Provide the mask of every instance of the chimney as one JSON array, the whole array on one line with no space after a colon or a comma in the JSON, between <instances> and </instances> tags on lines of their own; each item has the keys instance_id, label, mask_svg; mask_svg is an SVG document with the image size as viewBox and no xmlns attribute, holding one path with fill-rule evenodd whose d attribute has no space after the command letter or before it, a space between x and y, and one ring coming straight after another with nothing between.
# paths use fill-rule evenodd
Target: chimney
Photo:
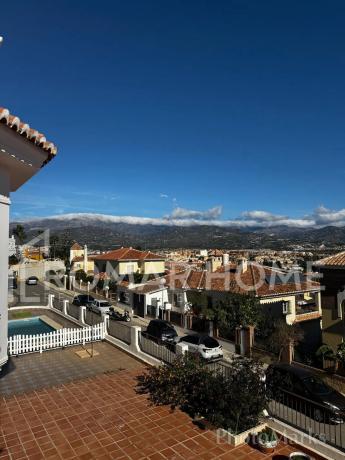
<instances>
[{"instance_id":1,"label":"chimney","mask_svg":"<svg viewBox=\"0 0 345 460\"><path fill-rule=\"evenodd\" d=\"M248 262L246 258L242 258L238 260L238 267L240 267L241 272L244 273L247 271L248 267Z\"/></svg>"},{"instance_id":2,"label":"chimney","mask_svg":"<svg viewBox=\"0 0 345 460\"><path fill-rule=\"evenodd\" d=\"M229 264L229 254L225 253L224 253L222 257L223 262L223 266L225 266Z\"/></svg>"},{"instance_id":3,"label":"chimney","mask_svg":"<svg viewBox=\"0 0 345 460\"><path fill-rule=\"evenodd\" d=\"M87 268L88 264L87 263L88 259L87 252L87 245L84 245L84 270L86 274L87 272Z\"/></svg>"}]
</instances>

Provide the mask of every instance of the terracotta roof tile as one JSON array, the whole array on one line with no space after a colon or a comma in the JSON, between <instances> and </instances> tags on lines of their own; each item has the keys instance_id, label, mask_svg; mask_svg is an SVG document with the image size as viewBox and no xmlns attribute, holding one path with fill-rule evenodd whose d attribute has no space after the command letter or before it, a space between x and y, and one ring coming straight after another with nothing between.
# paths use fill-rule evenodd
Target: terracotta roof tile
<instances>
[{"instance_id":1,"label":"terracotta roof tile","mask_svg":"<svg viewBox=\"0 0 345 460\"><path fill-rule=\"evenodd\" d=\"M72 262L80 262L84 260L84 256L77 256L72 259ZM87 258L89 262L94 260L94 257L96 256L88 256L88 258Z\"/></svg>"},{"instance_id":2,"label":"terracotta roof tile","mask_svg":"<svg viewBox=\"0 0 345 460\"><path fill-rule=\"evenodd\" d=\"M95 257L95 260L164 260L164 257L153 253L149 251L142 251L131 248L122 248L102 254Z\"/></svg>"},{"instance_id":3,"label":"terracotta roof tile","mask_svg":"<svg viewBox=\"0 0 345 460\"><path fill-rule=\"evenodd\" d=\"M336 254L317 261L316 261L313 265L320 267L345 267L345 252L341 252Z\"/></svg>"},{"instance_id":4,"label":"terracotta roof tile","mask_svg":"<svg viewBox=\"0 0 345 460\"><path fill-rule=\"evenodd\" d=\"M76 242L75 242L70 249L71 250L83 250L83 248Z\"/></svg>"},{"instance_id":5,"label":"terracotta roof tile","mask_svg":"<svg viewBox=\"0 0 345 460\"><path fill-rule=\"evenodd\" d=\"M293 275L287 276L287 274L282 272L277 272L267 267L253 263L248 262L248 269L244 272L238 272L231 264L220 271L215 272L199 271L191 269L180 273L173 274L171 273L165 277L170 288L175 289L209 290L239 293L243 294L253 292L260 297L267 297L284 294L316 290L320 290L320 284L314 281L309 280L298 272Z\"/></svg>"},{"instance_id":6,"label":"terracotta roof tile","mask_svg":"<svg viewBox=\"0 0 345 460\"><path fill-rule=\"evenodd\" d=\"M7 125L10 128L16 131L20 135L21 135L37 145L39 147L50 153L51 157L50 160L57 153L57 149L55 145L51 142L47 141L44 135L33 129L27 124L22 122L17 116L10 114L9 110L0 106L0 122Z\"/></svg>"}]
</instances>

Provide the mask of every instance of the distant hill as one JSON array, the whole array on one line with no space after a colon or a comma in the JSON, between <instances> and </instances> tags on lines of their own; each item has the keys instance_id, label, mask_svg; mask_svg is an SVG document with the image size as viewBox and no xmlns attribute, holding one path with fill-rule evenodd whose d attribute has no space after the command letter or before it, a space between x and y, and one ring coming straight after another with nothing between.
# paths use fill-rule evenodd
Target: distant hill
<instances>
[{"instance_id":1,"label":"distant hill","mask_svg":"<svg viewBox=\"0 0 345 460\"><path fill-rule=\"evenodd\" d=\"M35 219L31 221L20 222L25 228L29 240L38 234L40 230L50 229L51 234L59 235L67 232L70 238L76 240L81 244L87 244L94 249L106 249L116 246L140 246L154 249L163 248L229 248L238 249L242 248L255 249L263 248L282 249L290 249L295 245L312 246L317 246L324 244L328 247L337 247L345 245L345 228L329 226L322 228L310 228L304 229L286 226L280 226L265 228L242 228L227 227L204 224L186 226L172 225L163 225L114 222L97 217L79 215L74 218L69 217L65 219L61 216L50 218ZM15 226L18 222L11 222L10 230Z\"/></svg>"}]
</instances>

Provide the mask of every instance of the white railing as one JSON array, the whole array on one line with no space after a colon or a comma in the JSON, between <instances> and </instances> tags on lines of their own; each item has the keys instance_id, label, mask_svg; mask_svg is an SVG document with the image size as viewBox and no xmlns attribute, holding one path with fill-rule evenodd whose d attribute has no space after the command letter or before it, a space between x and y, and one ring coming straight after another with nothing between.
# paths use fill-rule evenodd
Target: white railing
<instances>
[{"instance_id":1,"label":"white railing","mask_svg":"<svg viewBox=\"0 0 345 460\"><path fill-rule=\"evenodd\" d=\"M41 353L46 350L81 344L85 345L87 342L103 340L105 337L105 327L104 323L99 323L92 327L76 328L66 328L57 330L50 333L34 335L19 335L13 336L8 339L8 351L9 355L17 355L26 353L39 352Z\"/></svg>"}]
</instances>

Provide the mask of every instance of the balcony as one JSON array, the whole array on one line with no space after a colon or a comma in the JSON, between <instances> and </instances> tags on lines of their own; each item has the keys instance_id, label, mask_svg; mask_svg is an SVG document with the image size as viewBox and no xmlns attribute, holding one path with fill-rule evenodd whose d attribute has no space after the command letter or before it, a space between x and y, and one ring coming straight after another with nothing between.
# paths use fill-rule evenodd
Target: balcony
<instances>
[{"instance_id":1,"label":"balcony","mask_svg":"<svg viewBox=\"0 0 345 460\"><path fill-rule=\"evenodd\" d=\"M319 309L315 301L298 300L297 302L296 300L296 315L306 314L307 313L319 312Z\"/></svg>"},{"instance_id":2,"label":"balcony","mask_svg":"<svg viewBox=\"0 0 345 460\"><path fill-rule=\"evenodd\" d=\"M296 301L296 311L295 322L299 322L317 319L317 318L321 318L321 314L317 305L315 301L309 300L300 300Z\"/></svg>"}]
</instances>

